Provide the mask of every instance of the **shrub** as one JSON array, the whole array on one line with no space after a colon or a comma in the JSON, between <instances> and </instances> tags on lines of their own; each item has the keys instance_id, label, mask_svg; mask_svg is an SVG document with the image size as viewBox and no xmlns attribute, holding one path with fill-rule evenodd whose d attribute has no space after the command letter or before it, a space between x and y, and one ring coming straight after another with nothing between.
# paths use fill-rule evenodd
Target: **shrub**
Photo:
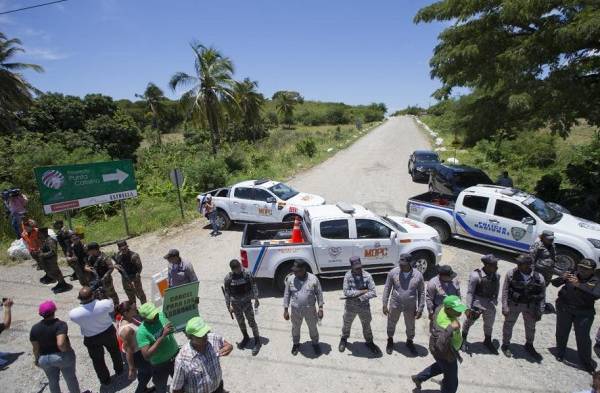
<instances>
[{"instance_id":1,"label":"shrub","mask_svg":"<svg viewBox=\"0 0 600 393\"><path fill-rule=\"evenodd\" d=\"M308 137L296 143L296 150L301 154L311 158L315 155L317 151L317 147L315 142L312 138Z\"/></svg>"},{"instance_id":2,"label":"shrub","mask_svg":"<svg viewBox=\"0 0 600 393\"><path fill-rule=\"evenodd\" d=\"M562 181L562 176L556 172L552 172L552 173L544 175L542 177L537 183L535 187L535 194L544 200L549 201L560 201L560 188Z\"/></svg>"},{"instance_id":3,"label":"shrub","mask_svg":"<svg viewBox=\"0 0 600 393\"><path fill-rule=\"evenodd\" d=\"M187 162L184 168L184 172L192 187L200 191L206 191L225 186L227 182L228 176L227 166L222 158L208 158L198 159L191 162Z\"/></svg>"}]
</instances>

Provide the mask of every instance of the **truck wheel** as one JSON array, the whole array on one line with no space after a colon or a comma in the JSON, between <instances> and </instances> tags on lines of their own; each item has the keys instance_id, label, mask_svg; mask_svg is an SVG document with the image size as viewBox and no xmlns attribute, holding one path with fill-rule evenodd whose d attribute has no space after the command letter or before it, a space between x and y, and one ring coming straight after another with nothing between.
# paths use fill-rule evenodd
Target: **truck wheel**
<instances>
[{"instance_id":1,"label":"truck wheel","mask_svg":"<svg viewBox=\"0 0 600 393\"><path fill-rule=\"evenodd\" d=\"M289 214L285 216L282 221L283 223L288 222L294 222L297 216L298 218L299 216L295 214Z\"/></svg>"},{"instance_id":2,"label":"truck wheel","mask_svg":"<svg viewBox=\"0 0 600 393\"><path fill-rule=\"evenodd\" d=\"M216 216L216 222L219 228L219 229L226 230L231 226L231 221L229 217L226 212L222 210L218 210Z\"/></svg>"},{"instance_id":3,"label":"truck wheel","mask_svg":"<svg viewBox=\"0 0 600 393\"><path fill-rule=\"evenodd\" d=\"M447 223L443 221L439 220L435 220L427 221L426 224L430 226L436 230L440 239L441 243L445 243L450 239L451 235L450 229Z\"/></svg>"},{"instance_id":4,"label":"truck wheel","mask_svg":"<svg viewBox=\"0 0 600 393\"><path fill-rule=\"evenodd\" d=\"M285 279L292 271L293 262L289 261L284 263L279 266L275 274L274 281L275 286L282 294L285 288Z\"/></svg>"},{"instance_id":5,"label":"truck wheel","mask_svg":"<svg viewBox=\"0 0 600 393\"><path fill-rule=\"evenodd\" d=\"M566 272L570 272L574 270L576 265L582 258L580 254L573 250L566 247L557 246L555 270L561 273Z\"/></svg>"},{"instance_id":6,"label":"truck wheel","mask_svg":"<svg viewBox=\"0 0 600 393\"><path fill-rule=\"evenodd\" d=\"M426 280L435 275L435 258L430 252L426 251L417 251L412 253L413 259L413 268L421 272Z\"/></svg>"}]
</instances>

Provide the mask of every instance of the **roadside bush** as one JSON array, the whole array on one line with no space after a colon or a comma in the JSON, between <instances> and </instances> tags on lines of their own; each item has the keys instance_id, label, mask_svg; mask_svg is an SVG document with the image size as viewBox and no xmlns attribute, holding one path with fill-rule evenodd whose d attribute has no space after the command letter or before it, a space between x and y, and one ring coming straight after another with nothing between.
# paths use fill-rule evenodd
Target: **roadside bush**
<instances>
[{"instance_id":1,"label":"roadside bush","mask_svg":"<svg viewBox=\"0 0 600 393\"><path fill-rule=\"evenodd\" d=\"M184 172L192 188L196 189L201 192L221 187L226 185L228 177L228 173L227 166L222 158L208 158L199 159L186 163L184 168Z\"/></svg>"},{"instance_id":2,"label":"roadside bush","mask_svg":"<svg viewBox=\"0 0 600 393\"><path fill-rule=\"evenodd\" d=\"M310 137L308 137L296 143L296 150L301 154L311 158L315 155L317 151L317 147L315 141Z\"/></svg>"},{"instance_id":3,"label":"roadside bush","mask_svg":"<svg viewBox=\"0 0 600 393\"><path fill-rule=\"evenodd\" d=\"M536 195L542 199L548 201L559 201L561 198L560 193L560 189L562 181L562 176L557 172L552 172L552 173L543 175L536 185L534 190Z\"/></svg>"},{"instance_id":4,"label":"roadside bush","mask_svg":"<svg viewBox=\"0 0 600 393\"><path fill-rule=\"evenodd\" d=\"M246 160L245 158L247 149L245 149L241 146L238 145L224 154L224 161L227 167L227 171L231 173L244 170L246 166ZM249 147L247 144L243 144L248 148Z\"/></svg>"}]
</instances>

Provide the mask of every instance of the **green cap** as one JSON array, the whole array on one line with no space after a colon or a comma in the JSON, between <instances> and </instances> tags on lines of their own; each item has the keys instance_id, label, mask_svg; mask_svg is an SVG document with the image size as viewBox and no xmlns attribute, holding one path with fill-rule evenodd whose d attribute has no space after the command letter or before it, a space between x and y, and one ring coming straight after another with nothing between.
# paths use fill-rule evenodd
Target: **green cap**
<instances>
[{"instance_id":1,"label":"green cap","mask_svg":"<svg viewBox=\"0 0 600 393\"><path fill-rule=\"evenodd\" d=\"M139 307L138 312L141 317L145 319L149 319L150 320L155 318L158 314L160 310L152 303L150 302L146 302L148 303L145 303Z\"/></svg>"},{"instance_id":2,"label":"green cap","mask_svg":"<svg viewBox=\"0 0 600 393\"><path fill-rule=\"evenodd\" d=\"M453 310L461 313L465 311L466 311L467 307L462 303L460 298L458 296L454 295L449 295L444 298L443 303L444 307L453 309Z\"/></svg>"},{"instance_id":3,"label":"green cap","mask_svg":"<svg viewBox=\"0 0 600 393\"><path fill-rule=\"evenodd\" d=\"M191 319L187 322L185 329L185 333L196 337L201 338L205 336L211 329L209 325L199 316Z\"/></svg>"}]
</instances>

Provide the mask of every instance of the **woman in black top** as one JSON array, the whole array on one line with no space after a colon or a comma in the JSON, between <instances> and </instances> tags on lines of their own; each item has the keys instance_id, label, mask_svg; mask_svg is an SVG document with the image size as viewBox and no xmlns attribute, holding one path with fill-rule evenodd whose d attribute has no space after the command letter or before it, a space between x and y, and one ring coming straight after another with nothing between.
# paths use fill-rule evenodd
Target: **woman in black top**
<instances>
[{"instance_id":1,"label":"woman in black top","mask_svg":"<svg viewBox=\"0 0 600 393\"><path fill-rule=\"evenodd\" d=\"M39 305L39 314L43 319L32 327L30 334L30 340L32 344L34 357L34 364L39 367L42 368L48 378L50 393L61 393L59 382L59 376L62 373L70 393L80 393L79 384L76 375L76 361L75 354L71 347L69 339L67 334L68 330L67 324L55 317L56 305L51 301L45 301Z\"/></svg>"}]
</instances>

